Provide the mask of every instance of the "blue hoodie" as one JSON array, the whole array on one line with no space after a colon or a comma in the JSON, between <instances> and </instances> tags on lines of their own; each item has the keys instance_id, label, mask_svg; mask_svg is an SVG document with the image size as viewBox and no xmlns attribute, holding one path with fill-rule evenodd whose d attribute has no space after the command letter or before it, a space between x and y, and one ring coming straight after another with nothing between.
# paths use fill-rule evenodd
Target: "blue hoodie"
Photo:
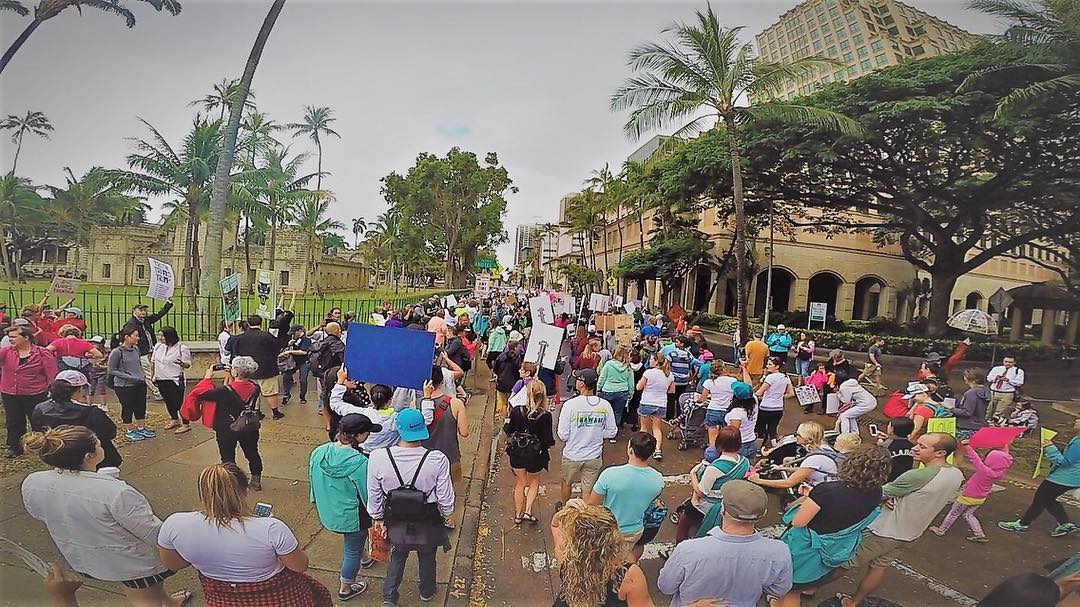
<instances>
[{"instance_id":1,"label":"blue hoodie","mask_svg":"<svg viewBox=\"0 0 1080 607\"><path fill-rule=\"evenodd\" d=\"M1065 449L1063 455L1056 446L1051 445L1044 448L1045 456L1053 466L1046 480L1068 487L1080 487L1080 434L1071 440Z\"/></svg>"},{"instance_id":2,"label":"blue hoodie","mask_svg":"<svg viewBox=\"0 0 1080 607\"><path fill-rule=\"evenodd\" d=\"M332 442L317 446L310 455L309 466L310 500L315 506L321 524L328 530L340 533L359 532L359 510L367 501L367 476L368 458L361 451Z\"/></svg>"}]
</instances>

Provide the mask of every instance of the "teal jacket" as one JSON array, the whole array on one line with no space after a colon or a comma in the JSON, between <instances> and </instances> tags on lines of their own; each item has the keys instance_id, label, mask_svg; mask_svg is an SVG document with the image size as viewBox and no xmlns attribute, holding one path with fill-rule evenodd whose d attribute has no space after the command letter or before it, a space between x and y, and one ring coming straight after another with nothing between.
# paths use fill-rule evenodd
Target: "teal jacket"
<instances>
[{"instance_id":1,"label":"teal jacket","mask_svg":"<svg viewBox=\"0 0 1080 607\"><path fill-rule=\"evenodd\" d=\"M1074 487L1080 487L1080 434L1069 442L1063 454L1056 446L1051 445L1044 448L1045 457L1054 466L1046 479L1063 486Z\"/></svg>"},{"instance_id":2,"label":"teal jacket","mask_svg":"<svg viewBox=\"0 0 1080 607\"><path fill-rule=\"evenodd\" d=\"M315 506L321 524L328 530L340 533L359 532L359 510L367 501L367 479L368 457L358 450L333 443L326 443L315 448L311 454L309 461L310 500Z\"/></svg>"},{"instance_id":3,"label":"teal jacket","mask_svg":"<svg viewBox=\"0 0 1080 607\"><path fill-rule=\"evenodd\" d=\"M609 360L602 366L599 376L597 387L597 391L612 394L632 394L635 388L634 381L634 374L628 365L622 363L616 360Z\"/></svg>"},{"instance_id":4,"label":"teal jacket","mask_svg":"<svg viewBox=\"0 0 1080 607\"><path fill-rule=\"evenodd\" d=\"M862 535L862 531L874 521L881 512L880 506L861 521L839 532L822 535L808 528L789 527L780 538L790 548L793 568L792 583L807 583L817 581L832 571L848 562L857 552ZM783 515L782 522L790 525L799 506L794 506Z\"/></svg>"},{"instance_id":5,"label":"teal jacket","mask_svg":"<svg viewBox=\"0 0 1080 607\"><path fill-rule=\"evenodd\" d=\"M508 335L504 328L501 325L492 330L488 338L488 351L490 352L501 353L506 346L508 341Z\"/></svg>"}]
</instances>

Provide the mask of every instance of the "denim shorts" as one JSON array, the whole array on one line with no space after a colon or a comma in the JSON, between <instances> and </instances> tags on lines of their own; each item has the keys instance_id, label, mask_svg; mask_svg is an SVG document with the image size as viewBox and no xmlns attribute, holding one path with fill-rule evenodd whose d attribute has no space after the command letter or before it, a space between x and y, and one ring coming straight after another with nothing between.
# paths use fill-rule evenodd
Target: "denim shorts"
<instances>
[{"instance_id":1,"label":"denim shorts","mask_svg":"<svg viewBox=\"0 0 1080 607\"><path fill-rule=\"evenodd\" d=\"M644 404L640 404L638 410L639 416L648 417L662 417L666 416L666 406Z\"/></svg>"},{"instance_id":2,"label":"denim shorts","mask_svg":"<svg viewBox=\"0 0 1080 607\"><path fill-rule=\"evenodd\" d=\"M719 427L724 425L724 421L725 412L720 410L707 410L705 420L705 425L709 427Z\"/></svg>"}]
</instances>

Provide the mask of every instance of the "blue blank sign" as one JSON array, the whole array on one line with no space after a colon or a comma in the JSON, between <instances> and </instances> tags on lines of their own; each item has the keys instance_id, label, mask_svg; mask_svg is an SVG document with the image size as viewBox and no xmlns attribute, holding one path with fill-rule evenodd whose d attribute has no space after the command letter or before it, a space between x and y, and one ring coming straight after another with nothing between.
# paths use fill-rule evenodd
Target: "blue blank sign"
<instances>
[{"instance_id":1,"label":"blue blank sign","mask_svg":"<svg viewBox=\"0 0 1080 607\"><path fill-rule=\"evenodd\" d=\"M362 324L349 323L344 359L350 380L383 384L395 387L422 389L424 382L430 378L434 353L435 334L427 331Z\"/></svg>"}]
</instances>

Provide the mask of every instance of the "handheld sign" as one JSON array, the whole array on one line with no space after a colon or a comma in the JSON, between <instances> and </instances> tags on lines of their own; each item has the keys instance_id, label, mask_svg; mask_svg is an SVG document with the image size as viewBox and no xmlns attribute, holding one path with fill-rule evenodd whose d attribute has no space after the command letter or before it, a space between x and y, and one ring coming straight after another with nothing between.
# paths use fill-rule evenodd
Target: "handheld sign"
<instances>
[{"instance_id":1,"label":"handheld sign","mask_svg":"<svg viewBox=\"0 0 1080 607\"><path fill-rule=\"evenodd\" d=\"M1047 428L1040 428L1040 442L1050 441L1059 434L1055 431ZM1036 478L1040 475L1043 461L1045 456L1045 449L1040 446L1039 457L1036 464L1032 478Z\"/></svg>"},{"instance_id":2,"label":"handheld sign","mask_svg":"<svg viewBox=\"0 0 1080 607\"><path fill-rule=\"evenodd\" d=\"M555 320L555 316L551 302L547 296L531 297L528 301L531 315L535 324L552 324Z\"/></svg>"},{"instance_id":3,"label":"handheld sign","mask_svg":"<svg viewBox=\"0 0 1080 607\"><path fill-rule=\"evenodd\" d=\"M53 278L48 291L48 296L60 298L74 295L77 288L81 281L71 278L57 276Z\"/></svg>"},{"instance_id":4,"label":"handheld sign","mask_svg":"<svg viewBox=\"0 0 1080 607\"><path fill-rule=\"evenodd\" d=\"M573 298L564 293L551 293L551 306L554 314L557 315L565 314L569 315L573 313Z\"/></svg>"},{"instance_id":5,"label":"handheld sign","mask_svg":"<svg viewBox=\"0 0 1080 607\"><path fill-rule=\"evenodd\" d=\"M344 360L350 379L360 381L421 390L424 384L431 376L434 351L435 334L431 332L356 323L349 323Z\"/></svg>"},{"instance_id":6,"label":"handheld sign","mask_svg":"<svg viewBox=\"0 0 1080 607\"><path fill-rule=\"evenodd\" d=\"M969 441L969 446L976 448L988 448L995 449L1003 447L1027 430L1023 427L996 427L988 426L979 429L972 435Z\"/></svg>"},{"instance_id":7,"label":"handheld sign","mask_svg":"<svg viewBox=\"0 0 1080 607\"><path fill-rule=\"evenodd\" d=\"M793 388L800 406L805 407L821 402L821 397L817 390L812 386L804 385Z\"/></svg>"},{"instance_id":8,"label":"handheld sign","mask_svg":"<svg viewBox=\"0 0 1080 607\"><path fill-rule=\"evenodd\" d=\"M589 309L596 312L606 313L610 305L610 297L607 295L596 293L592 293L590 297Z\"/></svg>"},{"instance_id":9,"label":"handheld sign","mask_svg":"<svg viewBox=\"0 0 1080 607\"><path fill-rule=\"evenodd\" d=\"M523 360L529 362L535 362L547 369L554 370L561 348L562 340L565 333L561 328L546 324L534 324L529 338L528 345Z\"/></svg>"},{"instance_id":10,"label":"handheld sign","mask_svg":"<svg viewBox=\"0 0 1080 607\"><path fill-rule=\"evenodd\" d=\"M175 285L175 276L172 266L166 262L158 260L152 258L148 258L150 270L150 280L147 293L148 297L153 299L164 300L170 299L174 293Z\"/></svg>"},{"instance_id":11,"label":"handheld sign","mask_svg":"<svg viewBox=\"0 0 1080 607\"><path fill-rule=\"evenodd\" d=\"M240 319L241 311L239 296L239 275L232 274L220 280L220 286L223 302L223 315L226 322L230 324Z\"/></svg>"}]
</instances>

